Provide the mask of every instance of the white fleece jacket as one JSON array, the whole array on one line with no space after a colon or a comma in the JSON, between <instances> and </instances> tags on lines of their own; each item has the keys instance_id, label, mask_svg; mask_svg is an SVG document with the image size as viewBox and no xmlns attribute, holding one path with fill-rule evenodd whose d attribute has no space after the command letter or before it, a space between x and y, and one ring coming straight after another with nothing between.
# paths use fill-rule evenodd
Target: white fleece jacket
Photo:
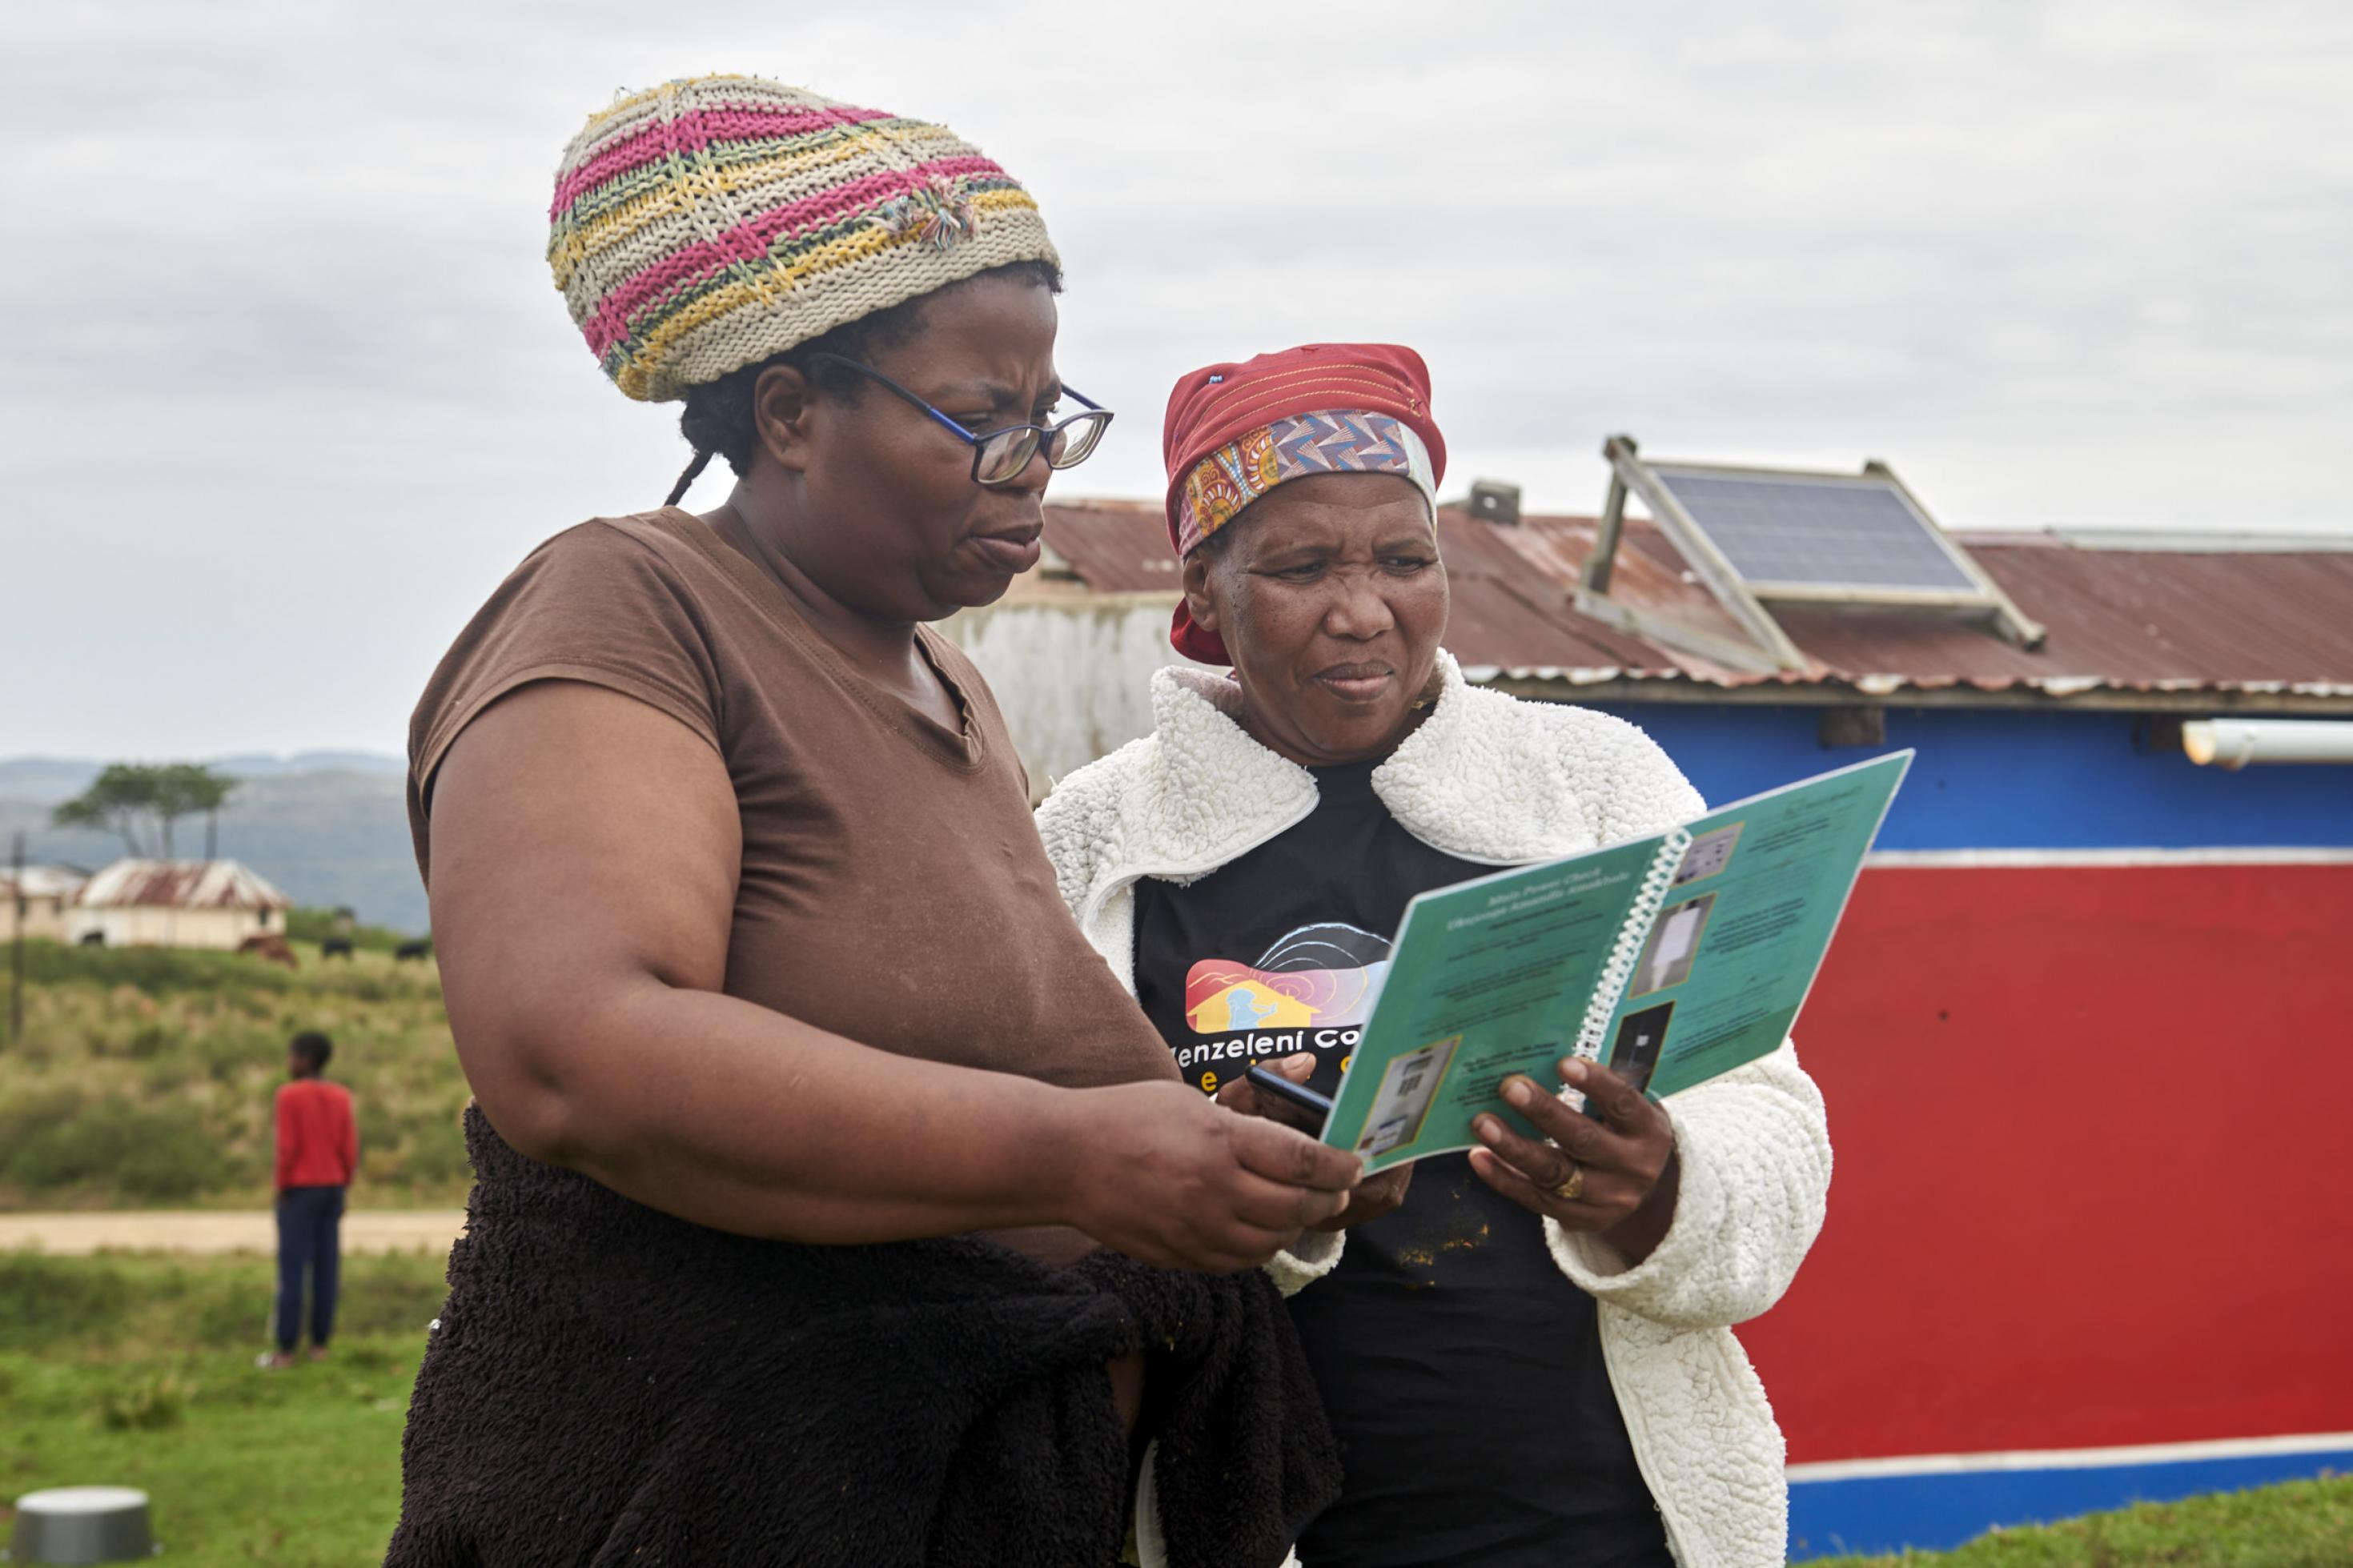
<instances>
[{"instance_id":1,"label":"white fleece jacket","mask_svg":"<svg viewBox=\"0 0 2353 1568\"><path fill-rule=\"evenodd\" d=\"M1831 1162L1822 1100L1787 1043L1772 1056L1666 1099L1682 1163L1676 1212L1665 1239L1633 1268L1604 1243L1544 1222L1551 1256L1568 1279L1596 1300L1603 1353L1633 1447L1681 1568L1763 1568L1784 1562L1787 1523L1783 1443L1761 1384L1729 1327L1767 1310L1787 1288L1822 1224ZM1223 677L1169 668L1154 677L1155 732L1064 779L1039 810L1039 824L1063 894L1091 942L1133 991L1133 884L1147 875L1184 883L1207 874L1305 818L1317 800L1312 773L1255 742L1234 720L1240 689ZM1422 841L1462 859L1502 866L1547 859L1663 828L1700 813L1704 803L1662 751L1633 725L1586 709L1525 702L1466 685L1452 657L1440 654L1440 695L1427 720L1373 774L1374 788L1399 823ZM1270 1267L1287 1293L1314 1281L1337 1262L1344 1236L1314 1236Z\"/></svg>"}]
</instances>

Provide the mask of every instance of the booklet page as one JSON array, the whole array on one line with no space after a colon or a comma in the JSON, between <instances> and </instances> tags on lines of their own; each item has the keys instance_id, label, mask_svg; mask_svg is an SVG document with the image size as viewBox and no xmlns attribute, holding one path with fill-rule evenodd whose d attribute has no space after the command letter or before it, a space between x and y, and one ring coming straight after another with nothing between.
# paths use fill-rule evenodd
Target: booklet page
<instances>
[{"instance_id":1,"label":"booklet page","mask_svg":"<svg viewBox=\"0 0 2353 1568\"><path fill-rule=\"evenodd\" d=\"M1626 986L1601 1049L1604 1062L1656 1095L1666 1096L1769 1053L1786 1037L1817 973L1865 854L1909 762L1908 751L1824 775L1719 809L1689 824L1692 837Z\"/></svg>"},{"instance_id":2,"label":"booklet page","mask_svg":"<svg viewBox=\"0 0 2353 1568\"><path fill-rule=\"evenodd\" d=\"M1377 1000L1342 1079L1323 1141L1361 1153L1370 1170L1472 1143L1471 1121L1479 1112L1500 1108L1496 1088L1508 1074L1524 1070L1549 1082L1551 1063L1570 1049L1588 1002L1662 838L1654 837L1419 895L1409 905Z\"/></svg>"},{"instance_id":3,"label":"booklet page","mask_svg":"<svg viewBox=\"0 0 2353 1568\"><path fill-rule=\"evenodd\" d=\"M1492 1111L1526 1134L1535 1130L1501 1101L1500 1082L1514 1071L1556 1086L1556 1062L1572 1050L1589 1007L1607 1019L1600 1058L1660 1096L1689 1087L1776 1049L1806 997L1870 844L1911 758L1905 752L1833 772L1715 810L1688 824L1690 841L1667 871L1662 834L1423 894L1410 903L1377 1001L1344 1074L1322 1141L1360 1153L1369 1171L1474 1144L1472 1118ZM1655 859L1666 890L1645 925L1637 900ZM1641 945L1612 968L1609 956L1623 930Z\"/></svg>"}]
</instances>

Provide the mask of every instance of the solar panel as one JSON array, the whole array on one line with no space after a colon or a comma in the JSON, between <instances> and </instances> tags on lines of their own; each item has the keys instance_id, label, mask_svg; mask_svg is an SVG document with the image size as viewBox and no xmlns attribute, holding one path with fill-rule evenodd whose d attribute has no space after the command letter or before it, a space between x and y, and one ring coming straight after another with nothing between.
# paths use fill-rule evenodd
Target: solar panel
<instances>
[{"instance_id":1,"label":"solar panel","mask_svg":"<svg viewBox=\"0 0 2353 1568\"><path fill-rule=\"evenodd\" d=\"M1899 589L1978 595L1982 588L1955 559L1937 534L1892 483L1880 479L1711 474L1656 466L1651 470L1745 580L1751 584L1786 584L1824 588Z\"/></svg>"}]
</instances>

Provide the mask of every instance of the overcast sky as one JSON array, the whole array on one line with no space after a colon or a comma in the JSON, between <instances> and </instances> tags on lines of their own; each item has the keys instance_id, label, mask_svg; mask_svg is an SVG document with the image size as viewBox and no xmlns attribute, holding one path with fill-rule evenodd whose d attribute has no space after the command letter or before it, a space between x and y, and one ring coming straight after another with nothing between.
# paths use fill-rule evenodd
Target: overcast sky
<instances>
[{"instance_id":1,"label":"overcast sky","mask_svg":"<svg viewBox=\"0 0 2353 1568\"><path fill-rule=\"evenodd\" d=\"M1910 4L1910 0L1356 5L1290 15L1266 4L565 4L76 3L9 5L0 27L0 266L10 316L0 415L0 755L167 756L332 747L396 751L425 676L469 612L533 543L583 517L657 504L684 457L670 408L621 398L574 332L542 258L551 174L565 142L614 91L708 70L747 70L955 126L1032 187L1069 266L1059 363L1070 383L1124 414L1102 452L1055 493L1152 496L1166 387L1192 364L1321 338L1402 340L1430 361L1457 490L1474 475L1519 480L1533 509L1592 511L1602 496L1601 437L1622 429L1659 456L1852 466L1883 456L1955 527L2353 528L2353 14L2340 0Z\"/></svg>"}]
</instances>

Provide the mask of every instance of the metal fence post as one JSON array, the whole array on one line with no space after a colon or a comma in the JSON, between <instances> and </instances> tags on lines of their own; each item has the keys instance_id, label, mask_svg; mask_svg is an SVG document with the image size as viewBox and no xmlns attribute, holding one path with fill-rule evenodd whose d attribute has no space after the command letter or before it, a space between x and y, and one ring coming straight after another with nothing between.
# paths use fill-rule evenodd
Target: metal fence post
<instances>
[{"instance_id":1,"label":"metal fence post","mask_svg":"<svg viewBox=\"0 0 2353 1568\"><path fill-rule=\"evenodd\" d=\"M26 927L28 917L28 902L25 888L26 835L21 829L13 834L11 891L14 908L11 950L12 987L11 992L9 1042L13 1046L22 1038Z\"/></svg>"}]
</instances>

